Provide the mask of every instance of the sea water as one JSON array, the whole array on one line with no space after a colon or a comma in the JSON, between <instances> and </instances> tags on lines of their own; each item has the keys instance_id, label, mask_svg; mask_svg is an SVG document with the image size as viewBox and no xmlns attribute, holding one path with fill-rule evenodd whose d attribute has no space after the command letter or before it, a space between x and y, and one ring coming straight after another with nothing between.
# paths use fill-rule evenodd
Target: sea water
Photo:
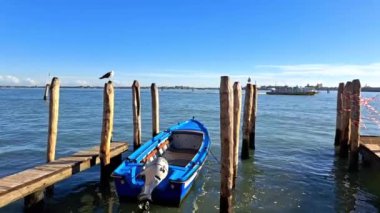
<instances>
[{"instance_id":1,"label":"sea water","mask_svg":"<svg viewBox=\"0 0 380 213\"><path fill-rule=\"evenodd\" d=\"M334 150L334 141L336 114L336 92L322 92L314 96L271 96L260 93L258 100L258 109L256 129L256 149L249 160L240 161L237 184L234 194L234 212L346 212L350 211L369 212L377 212L380 205L380 172L372 168L361 168L359 173L346 173L347 162L336 157ZM153 205L150 212L219 212L220 164L220 149L219 90L160 90L160 129L164 130L180 121L194 117L202 122L208 128L212 142L211 150L216 159L210 155L202 171L189 194L179 208ZM44 89L0 89L0 178L45 162L46 154L48 115L48 103L42 100ZM58 138L56 150L56 159L90 147L99 145L102 119L103 89L75 89L61 88ZM114 188L101 188L98 183L99 177L99 167L94 167L55 185L55 195L46 200L45 212L138 212L137 203L119 202ZM127 141L131 144L133 140L131 89L115 89L115 115L113 141ZM141 93L142 101L142 140L147 141L151 135L151 108L150 91L143 89ZM0 209L0 212L22 212L24 201L20 200ZM366 122L366 126L361 128L362 134L380 135L380 130L377 125ZM362 93L366 98L380 95L376 93ZM131 151L127 151L123 157L128 156Z\"/></svg>"}]
</instances>

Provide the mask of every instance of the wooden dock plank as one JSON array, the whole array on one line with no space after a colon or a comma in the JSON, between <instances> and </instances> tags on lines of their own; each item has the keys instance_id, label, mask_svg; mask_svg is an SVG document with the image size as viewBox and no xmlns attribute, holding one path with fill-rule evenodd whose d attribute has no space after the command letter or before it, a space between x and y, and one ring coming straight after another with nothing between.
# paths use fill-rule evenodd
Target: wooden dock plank
<instances>
[{"instance_id":1,"label":"wooden dock plank","mask_svg":"<svg viewBox=\"0 0 380 213\"><path fill-rule=\"evenodd\" d=\"M78 152L68 157L61 158L49 163L41 165L4 177L0 178L0 208L14 201L22 198L32 193L43 189L69 177L77 173L87 169L100 163L99 154L99 147L97 146L87 150ZM113 142L111 145L111 158L120 155L128 149L128 144L125 142Z\"/></svg>"},{"instance_id":2,"label":"wooden dock plank","mask_svg":"<svg viewBox=\"0 0 380 213\"><path fill-rule=\"evenodd\" d=\"M362 136L364 135L360 136L360 144L359 151L367 160L369 156L370 158L380 162L380 136Z\"/></svg>"}]
</instances>

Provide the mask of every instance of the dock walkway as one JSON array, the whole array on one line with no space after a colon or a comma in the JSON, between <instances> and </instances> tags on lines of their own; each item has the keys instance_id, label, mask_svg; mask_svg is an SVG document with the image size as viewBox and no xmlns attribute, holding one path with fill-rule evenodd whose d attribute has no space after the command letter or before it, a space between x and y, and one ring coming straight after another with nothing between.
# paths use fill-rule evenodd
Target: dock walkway
<instances>
[{"instance_id":1,"label":"dock walkway","mask_svg":"<svg viewBox=\"0 0 380 213\"><path fill-rule=\"evenodd\" d=\"M380 136L362 136L364 135L360 136L360 146L359 150L365 159L371 159L380 162Z\"/></svg>"},{"instance_id":2,"label":"dock walkway","mask_svg":"<svg viewBox=\"0 0 380 213\"><path fill-rule=\"evenodd\" d=\"M78 152L70 156L61 158L54 161L25 170L12 175L0 178L0 208L12 202L52 185L71 176L94 166L100 163L99 152L99 145L86 150ZM128 144L125 142L112 142L111 144L110 152L111 158L119 156L128 149Z\"/></svg>"}]
</instances>

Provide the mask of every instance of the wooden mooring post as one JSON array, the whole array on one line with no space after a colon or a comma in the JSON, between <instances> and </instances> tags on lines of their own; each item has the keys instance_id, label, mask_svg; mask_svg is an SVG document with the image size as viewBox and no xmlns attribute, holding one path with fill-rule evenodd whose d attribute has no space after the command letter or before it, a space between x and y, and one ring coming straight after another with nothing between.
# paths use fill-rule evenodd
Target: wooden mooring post
<instances>
[{"instance_id":1,"label":"wooden mooring post","mask_svg":"<svg viewBox=\"0 0 380 213\"><path fill-rule=\"evenodd\" d=\"M245 93L244 111L243 118L243 131L241 155L241 159L249 159L249 144L250 140L251 124L253 100L253 94L252 96L253 91L253 87L251 83L246 84Z\"/></svg>"},{"instance_id":2,"label":"wooden mooring post","mask_svg":"<svg viewBox=\"0 0 380 213\"><path fill-rule=\"evenodd\" d=\"M242 90L239 82L235 82L233 86L233 92L234 104L233 108L234 116L233 137L234 138L233 145L233 155L234 153L233 162L233 186L231 187L235 188L236 184L237 174L238 170L239 152L239 142L240 132L241 112L242 91Z\"/></svg>"},{"instance_id":3,"label":"wooden mooring post","mask_svg":"<svg viewBox=\"0 0 380 213\"><path fill-rule=\"evenodd\" d=\"M234 114L233 109L234 105L233 94L233 90L228 76L222 76L220 86L220 126L221 148L221 179L220 202L220 212L232 212L232 200L233 166L234 153L233 149L234 145L233 129L234 123Z\"/></svg>"},{"instance_id":4,"label":"wooden mooring post","mask_svg":"<svg viewBox=\"0 0 380 213\"><path fill-rule=\"evenodd\" d=\"M155 83L152 83L151 86L151 91L152 109L152 135L153 137L157 135L159 132L159 96L157 87Z\"/></svg>"},{"instance_id":5,"label":"wooden mooring post","mask_svg":"<svg viewBox=\"0 0 380 213\"><path fill-rule=\"evenodd\" d=\"M113 84L110 80L109 82L105 83L104 87L103 100L103 117L102 124L101 141L100 145L99 154L101 161L101 169L100 180L103 185L109 183L109 177L112 171L111 168L110 145L112 138L113 129L114 111L114 88Z\"/></svg>"},{"instance_id":6,"label":"wooden mooring post","mask_svg":"<svg viewBox=\"0 0 380 213\"><path fill-rule=\"evenodd\" d=\"M341 120L342 122L343 107L342 109L343 103L343 96L344 84L343 82L339 84L339 85L337 93L337 106L336 125L336 130L334 146L337 147L341 144L340 143L342 135L342 127Z\"/></svg>"},{"instance_id":7,"label":"wooden mooring post","mask_svg":"<svg viewBox=\"0 0 380 213\"><path fill-rule=\"evenodd\" d=\"M47 98L49 95L49 89L50 85L48 84L46 84L45 89L43 100L47 100Z\"/></svg>"},{"instance_id":8,"label":"wooden mooring post","mask_svg":"<svg viewBox=\"0 0 380 213\"><path fill-rule=\"evenodd\" d=\"M350 171L354 171L358 170L359 151L358 151L360 143L360 102L361 86L360 82L357 78L356 80L353 80L352 85L351 107L351 126L350 143L349 164L349 169Z\"/></svg>"},{"instance_id":9,"label":"wooden mooring post","mask_svg":"<svg viewBox=\"0 0 380 213\"><path fill-rule=\"evenodd\" d=\"M352 82L348 81L345 86L343 92L343 103L342 101L343 106L342 107L343 111L341 119L341 123L342 127L341 126L342 132L342 137L340 143L339 156L342 158L346 158L348 157L349 145L351 126L350 124L351 120L351 102L352 86Z\"/></svg>"},{"instance_id":10,"label":"wooden mooring post","mask_svg":"<svg viewBox=\"0 0 380 213\"><path fill-rule=\"evenodd\" d=\"M55 160L55 154L57 137L58 129L59 107L60 87L60 82L58 78L54 77L51 84L50 91L49 115L48 139L47 154L47 162L50 162Z\"/></svg>"},{"instance_id":11,"label":"wooden mooring post","mask_svg":"<svg viewBox=\"0 0 380 213\"><path fill-rule=\"evenodd\" d=\"M60 86L60 80L55 76L52 80L50 88L47 83L45 90L47 89L50 91L48 92L45 91L45 95L50 93L49 106L49 121L48 128L47 149L46 160L48 163L55 160L55 155L57 136L58 130L59 108ZM42 189L33 193L29 195L24 198L24 207L26 211L38 211L43 207L44 193L45 189ZM46 194L52 194L54 189L54 184L46 188Z\"/></svg>"},{"instance_id":12,"label":"wooden mooring post","mask_svg":"<svg viewBox=\"0 0 380 213\"><path fill-rule=\"evenodd\" d=\"M135 150L140 147L141 143L141 106L140 87L139 83L136 79L133 83L132 88L132 99L133 121L133 128L134 126L133 136L134 150Z\"/></svg>"},{"instance_id":13,"label":"wooden mooring post","mask_svg":"<svg viewBox=\"0 0 380 213\"><path fill-rule=\"evenodd\" d=\"M257 100L258 96L257 91L257 87L254 83L254 85L252 85L252 106L251 119L250 136L249 138L250 142L249 144L251 149L255 150L255 142L256 124L257 106Z\"/></svg>"}]
</instances>

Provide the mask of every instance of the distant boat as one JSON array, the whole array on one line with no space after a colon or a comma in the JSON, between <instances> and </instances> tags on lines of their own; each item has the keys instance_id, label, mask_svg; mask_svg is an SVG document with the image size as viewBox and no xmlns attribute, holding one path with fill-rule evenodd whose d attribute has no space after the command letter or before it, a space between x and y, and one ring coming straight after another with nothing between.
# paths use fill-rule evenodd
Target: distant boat
<instances>
[{"instance_id":1,"label":"distant boat","mask_svg":"<svg viewBox=\"0 0 380 213\"><path fill-rule=\"evenodd\" d=\"M314 88L306 87L289 87L286 86L282 87L277 87L270 89L272 90L266 93L268 95L295 95L306 96L310 96L314 95L318 93Z\"/></svg>"},{"instance_id":2,"label":"distant boat","mask_svg":"<svg viewBox=\"0 0 380 213\"><path fill-rule=\"evenodd\" d=\"M115 184L119 198L136 199L140 202L139 207L142 209L150 209L144 205L149 205L150 202L162 204L177 205L177 207L189 192L205 161L210 148L210 139L207 129L197 120L191 119L171 127L165 131L162 132L144 144L130 155L113 173Z\"/></svg>"}]
</instances>

